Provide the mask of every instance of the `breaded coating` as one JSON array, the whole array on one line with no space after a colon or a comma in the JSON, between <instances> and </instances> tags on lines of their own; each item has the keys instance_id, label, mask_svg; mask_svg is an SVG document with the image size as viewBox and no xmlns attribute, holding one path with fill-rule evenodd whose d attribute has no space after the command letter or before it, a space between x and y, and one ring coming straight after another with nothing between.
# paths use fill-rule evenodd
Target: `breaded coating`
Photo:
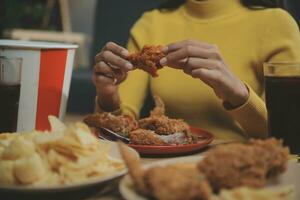
<instances>
[{"instance_id":1,"label":"breaded coating","mask_svg":"<svg viewBox=\"0 0 300 200\"><path fill-rule=\"evenodd\" d=\"M99 128L103 127L111 130L114 132L127 137L131 131L132 131L138 128L138 124L137 121L129 116L123 115L119 115L117 116L110 113L105 112L103 113L99 113L91 114L85 117L83 121L90 127Z\"/></svg>"},{"instance_id":2,"label":"breaded coating","mask_svg":"<svg viewBox=\"0 0 300 200\"><path fill-rule=\"evenodd\" d=\"M153 130L156 134L163 135L168 135L180 132L186 133L189 131L189 127L187 123L180 119L171 119L166 116L161 116L159 117L151 117L142 119L138 121L139 125L140 128L144 129Z\"/></svg>"},{"instance_id":3,"label":"breaded coating","mask_svg":"<svg viewBox=\"0 0 300 200\"><path fill-rule=\"evenodd\" d=\"M153 100L154 98L155 105L154 109L150 112L150 117L155 117L164 116L165 114L165 105L162 99L157 95L153 95Z\"/></svg>"},{"instance_id":4,"label":"breaded coating","mask_svg":"<svg viewBox=\"0 0 300 200\"><path fill-rule=\"evenodd\" d=\"M223 188L229 189L241 186L260 187L264 186L267 178L276 175L285 171L286 169L289 153L289 149L283 146L281 141L280 141L273 138L265 140L252 140L248 143L244 144L240 143L234 143L217 146L216 148L209 150L204 159L198 163L198 169L205 175L213 189L216 192Z\"/></svg>"},{"instance_id":5,"label":"breaded coating","mask_svg":"<svg viewBox=\"0 0 300 200\"><path fill-rule=\"evenodd\" d=\"M204 178L204 176L199 173L196 168L192 169L188 169L183 167L176 166L165 166L161 167L155 167L151 168L145 172L144 178L145 184L149 191L155 199L162 200L206 200L210 199L211 193L211 189L208 183Z\"/></svg>"},{"instance_id":6,"label":"breaded coating","mask_svg":"<svg viewBox=\"0 0 300 200\"><path fill-rule=\"evenodd\" d=\"M225 190L221 190L220 194L217 196L213 196L211 200L263 200L295 200L295 191L293 187L289 186L284 186L286 187L275 188L277 189L265 188L259 188L261 189L246 187L240 187L229 190L223 189Z\"/></svg>"},{"instance_id":7,"label":"breaded coating","mask_svg":"<svg viewBox=\"0 0 300 200\"><path fill-rule=\"evenodd\" d=\"M166 116L165 113L165 108L164 104L162 100L159 96L154 95L155 104L155 108L151 111L150 116L150 117L138 120L139 126L140 128L144 129L153 130L156 134L163 135L168 135L180 132L184 133L188 133L189 132L189 128L188 124L181 119L172 119Z\"/></svg>"},{"instance_id":8,"label":"breaded coating","mask_svg":"<svg viewBox=\"0 0 300 200\"><path fill-rule=\"evenodd\" d=\"M122 156L127 166L134 185L138 192L146 196L150 196L158 200L209 200L211 195L211 189L208 183L195 167L192 168L183 166L181 167L178 165L174 166L154 167L147 170L143 170L140 163L138 159L134 157L128 150L125 145L119 142L118 144Z\"/></svg>"},{"instance_id":9,"label":"breaded coating","mask_svg":"<svg viewBox=\"0 0 300 200\"><path fill-rule=\"evenodd\" d=\"M166 143L158 137L158 135L154 132L150 130L141 129L137 129L129 133L129 137L130 141L131 144L144 145L169 145Z\"/></svg>"},{"instance_id":10,"label":"breaded coating","mask_svg":"<svg viewBox=\"0 0 300 200\"><path fill-rule=\"evenodd\" d=\"M158 76L157 71L158 69L162 68L162 67L159 62L165 55L162 50L164 48L160 45L145 45L141 50L131 54L128 57L128 59L133 65L134 66L147 72L153 77L157 77Z\"/></svg>"},{"instance_id":11,"label":"breaded coating","mask_svg":"<svg viewBox=\"0 0 300 200\"><path fill-rule=\"evenodd\" d=\"M264 157L268 160L265 160L268 166L267 177L272 177L282 173L286 171L287 169L287 162L289 154L289 150L288 147L283 147L282 141L274 138L271 138L267 140L255 140L253 139L249 141L249 144L254 146L263 148L264 149L266 154L268 154Z\"/></svg>"},{"instance_id":12,"label":"breaded coating","mask_svg":"<svg viewBox=\"0 0 300 200\"><path fill-rule=\"evenodd\" d=\"M143 179L145 171L143 170L140 161L139 163L139 158L134 155L129 151L127 146L121 142L118 142L118 147L121 155L128 169L130 175L134 184L137 189L138 192L146 194L148 193L148 189L146 187Z\"/></svg>"},{"instance_id":13,"label":"breaded coating","mask_svg":"<svg viewBox=\"0 0 300 200\"><path fill-rule=\"evenodd\" d=\"M130 142L131 144L144 145L177 145L192 144L197 142L198 138L195 136L188 133L176 133L168 135L159 135L154 132L154 131L142 129L138 129L133 131L129 134Z\"/></svg>"}]
</instances>

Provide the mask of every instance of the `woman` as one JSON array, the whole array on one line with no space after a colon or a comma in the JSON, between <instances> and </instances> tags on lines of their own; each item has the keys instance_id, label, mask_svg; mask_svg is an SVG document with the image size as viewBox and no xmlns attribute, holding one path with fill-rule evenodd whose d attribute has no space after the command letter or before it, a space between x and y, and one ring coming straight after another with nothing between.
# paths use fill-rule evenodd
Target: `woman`
<instances>
[{"instance_id":1,"label":"woman","mask_svg":"<svg viewBox=\"0 0 300 200\"><path fill-rule=\"evenodd\" d=\"M267 114L265 105L262 99L264 94L263 77L263 62L300 61L300 40L298 27L292 17L282 9L276 8L266 8L267 4L263 1L217 0L188 0L175 9L164 9L147 12L136 23L132 28L127 50L110 41L96 57L96 62L93 79L97 92L96 104L98 111L121 112L137 117L146 97L148 91L161 97L166 105L167 114L173 118L183 118L191 125L200 127L211 131L217 139L242 140L246 137L267 137ZM160 64L169 66L158 71L159 78L152 78L141 70L133 70L134 66L127 60L128 53L142 48L146 44L160 44L165 45L164 51L168 55L160 60ZM119 68L121 73L112 78L113 68Z\"/></svg>"}]
</instances>

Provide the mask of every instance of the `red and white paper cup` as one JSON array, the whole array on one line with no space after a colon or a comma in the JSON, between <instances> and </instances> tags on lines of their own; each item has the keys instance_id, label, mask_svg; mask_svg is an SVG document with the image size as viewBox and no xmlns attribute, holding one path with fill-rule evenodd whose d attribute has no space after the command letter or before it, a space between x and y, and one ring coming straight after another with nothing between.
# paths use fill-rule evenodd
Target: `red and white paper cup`
<instances>
[{"instance_id":1,"label":"red and white paper cup","mask_svg":"<svg viewBox=\"0 0 300 200\"><path fill-rule=\"evenodd\" d=\"M77 45L60 43L38 42L11 40L0 40L0 57L9 58L17 58L22 60L22 65L20 87L20 95L17 122L17 131L30 131L34 129L41 130L49 130L50 126L48 122L48 116L53 115L63 119L66 111L67 101L68 97L73 67L75 51L78 47Z\"/></svg>"}]
</instances>

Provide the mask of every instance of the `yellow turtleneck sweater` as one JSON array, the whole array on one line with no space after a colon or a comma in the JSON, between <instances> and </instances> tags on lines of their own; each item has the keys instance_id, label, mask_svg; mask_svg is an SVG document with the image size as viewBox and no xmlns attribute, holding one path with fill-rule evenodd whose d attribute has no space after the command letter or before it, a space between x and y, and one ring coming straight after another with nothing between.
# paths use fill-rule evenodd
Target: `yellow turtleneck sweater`
<instances>
[{"instance_id":1,"label":"yellow turtleneck sweater","mask_svg":"<svg viewBox=\"0 0 300 200\"><path fill-rule=\"evenodd\" d=\"M292 17L282 9L263 9L251 10L245 7L237 0L204 0L200 1L189 0L176 10L155 10L145 13L132 28L128 46L129 51L134 51L140 49L146 44L157 44L166 45L173 42L188 39L203 41L217 45L227 64L235 75L244 81L250 91L250 96L245 104L233 110L226 110L211 88L202 82L187 75L180 70L165 67L158 72L159 78L152 78L142 70L131 71L126 81L120 85L119 92L122 103L121 107L123 112L137 117L148 91L161 97L166 105L167 115L173 118L182 118L193 126L200 127L211 132L219 139L241 140L248 136L258 137L267 134L267 114L264 102L261 98L264 94L263 79L263 62L300 61L300 40L298 27Z\"/></svg>"}]
</instances>

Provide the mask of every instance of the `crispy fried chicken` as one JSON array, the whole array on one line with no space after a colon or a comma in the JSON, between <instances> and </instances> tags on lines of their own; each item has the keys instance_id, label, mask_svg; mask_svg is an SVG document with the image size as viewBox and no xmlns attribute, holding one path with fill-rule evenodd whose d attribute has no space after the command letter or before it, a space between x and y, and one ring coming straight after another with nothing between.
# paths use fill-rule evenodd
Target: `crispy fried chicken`
<instances>
[{"instance_id":1,"label":"crispy fried chicken","mask_svg":"<svg viewBox=\"0 0 300 200\"><path fill-rule=\"evenodd\" d=\"M159 60L165 56L165 55L162 50L163 47L160 45L154 46L156 45L145 45L140 51L133 53L129 55L128 59L134 66L147 72L153 77L157 77L158 76L157 71L158 69L162 68L162 67L159 62Z\"/></svg>"},{"instance_id":2,"label":"crispy fried chicken","mask_svg":"<svg viewBox=\"0 0 300 200\"><path fill-rule=\"evenodd\" d=\"M103 112L105 113L101 113L91 114L85 117L83 121L90 127L99 128L103 127L111 130L114 132L127 137L131 131L132 131L138 128L138 124L137 121L129 116L123 115L119 115L117 116L110 113L109 113Z\"/></svg>"},{"instance_id":3,"label":"crispy fried chicken","mask_svg":"<svg viewBox=\"0 0 300 200\"><path fill-rule=\"evenodd\" d=\"M141 129L137 129L129 133L129 137L131 144L144 145L168 145L168 144L164 142L160 137L159 139L159 135L155 134L155 132L150 130Z\"/></svg>"},{"instance_id":4,"label":"crispy fried chicken","mask_svg":"<svg viewBox=\"0 0 300 200\"><path fill-rule=\"evenodd\" d=\"M95 132L100 131L96 129L103 128L106 128L125 137L129 137L131 144L146 145L169 145L190 144L198 142L198 138L190 133L188 124L180 119L172 119L166 116L165 115L165 107L163 102L158 96L154 96L156 106L151 112L150 117L138 120L138 122L134 119L128 116L124 115L114 115L110 113L101 113L91 114L85 117L83 121L91 128L96 128Z\"/></svg>"},{"instance_id":5,"label":"crispy fried chicken","mask_svg":"<svg viewBox=\"0 0 300 200\"><path fill-rule=\"evenodd\" d=\"M195 169L188 169L183 167L171 166L154 167L149 169L145 171L143 181L144 179L145 185L149 189L149 193L157 199L162 200L206 200L210 199L211 193L211 189L208 183L202 175Z\"/></svg>"},{"instance_id":6,"label":"crispy fried chicken","mask_svg":"<svg viewBox=\"0 0 300 200\"><path fill-rule=\"evenodd\" d=\"M130 142L131 144L142 145L154 145L158 146L163 145L176 145L191 144L196 142L198 140L193 135L186 133L182 133L180 132L168 135L160 135L155 133L154 131L142 129L138 129L129 133Z\"/></svg>"},{"instance_id":7,"label":"crispy fried chicken","mask_svg":"<svg viewBox=\"0 0 300 200\"><path fill-rule=\"evenodd\" d=\"M163 102L161 98L157 96L154 96L155 103L155 107L148 118L141 119L138 121L139 125L140 128L144 129L153 130L156 134L163 135L168 135L176 133L188 133L189 131L189 127L187 123L180 119L172 119L166 116L165 113L165 107Z\"/></svg>"},{"instance_id":8,"label":"crispy fried chicken","mask_svg":"<svg viewBox=\"0 0 300 200\"><path fill-rule=\"evenodd\" d=\"M281 141L280 141L273 138L265 140L251 140L247 144L238 143L234 143L218 146L215 148L210 150L202 161L198 163L198 168L200 172L204 173L214 191L217 192L223 188L231 189L240 186L261 187L265 185L266 179L269 177L278 175L286 170L289 152L288 148L283 146Z\"/></svg>"},{"instance_id":9,"label":"crispy fried chicken","mask_svg":"<svg viewBox=\"0 0 300 200\"><path fill-rule=\"evenodd\" d=\"M211 195L211 189L208 183L205 179L199 172L196 168L190 168L175 166L168 166L154 167L147 170L143 170L139 161L139 160L132 155L124 144L119 143L119 148L122 156L129 170L129 173L135 186L137 191L147 196L151 196L158 200L209 200Z\"/></svg>"}]
</instances>

